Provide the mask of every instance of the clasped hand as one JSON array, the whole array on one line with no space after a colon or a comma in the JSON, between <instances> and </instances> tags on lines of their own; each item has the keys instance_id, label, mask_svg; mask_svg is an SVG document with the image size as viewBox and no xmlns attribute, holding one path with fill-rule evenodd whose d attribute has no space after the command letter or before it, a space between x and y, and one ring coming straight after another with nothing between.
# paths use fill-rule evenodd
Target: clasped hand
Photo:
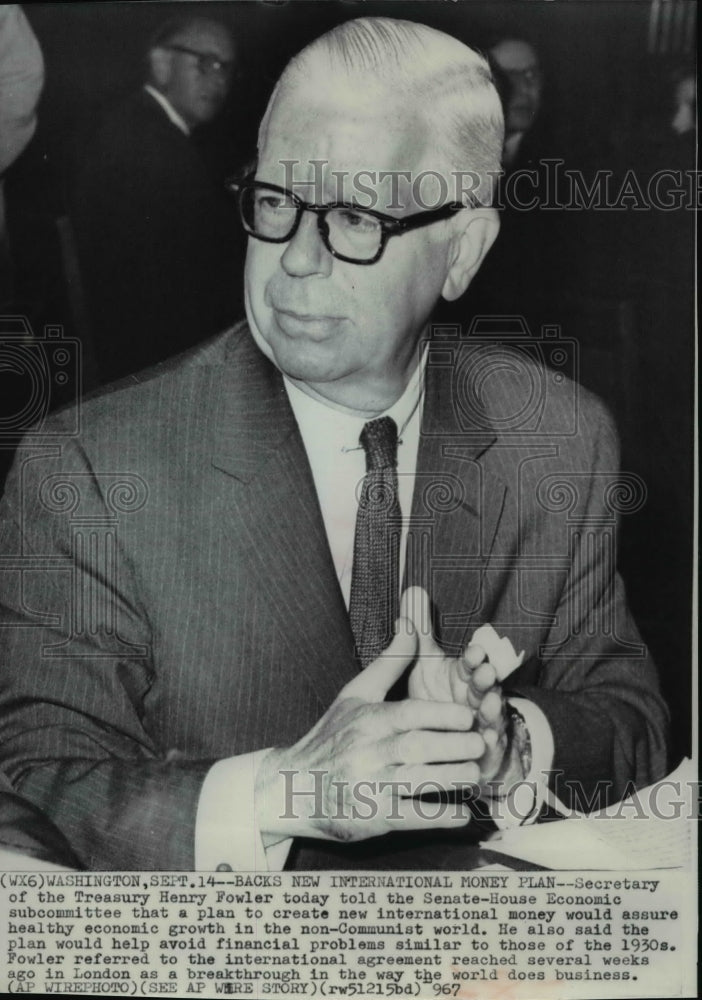
<instances>
[{"instance_id":1,"label":"clasped hand","mask_svg":"<svg viewBox=\"0 0 702 1000\"><path fill-rule=\"evenodd\" d=\"M257 775L256 794L258 825L266 845L291 836L308 836L345 842L361 840L396 830L416 830L462 826L471 818L467 804L460 802L425 804L418 797L423 792L452 791L467 785L483 787L500 773L507 743L504 704L494 669L479 646L469 645L461 658L448 657L440 650L431 633L428 596L418 587L405 591L395 637L385 652L341 690L338 696L314 727L292 747L274 749L263 759ZM390 702L384 700L390 689L412 662L407 700Z\"/></svg>"}]
</instances>

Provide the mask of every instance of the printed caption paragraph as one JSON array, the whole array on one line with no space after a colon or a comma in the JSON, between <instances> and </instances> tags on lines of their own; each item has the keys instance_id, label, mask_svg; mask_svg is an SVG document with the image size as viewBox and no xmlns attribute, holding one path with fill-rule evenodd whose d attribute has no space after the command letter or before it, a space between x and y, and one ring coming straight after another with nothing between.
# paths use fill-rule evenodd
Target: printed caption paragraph
<instances>
[{"instance_id":1,"label":"printed caption paragraph","mask_svg":"<svg viewBox=\"0 0 702 1000\"><path fill-rule=\"evenodd\" d=\"M280 997L496 997L685 996L694 975L695 917L681 909L689 873L678 871L607 873L474 872L445 874L399 873L339 874L29 873L6 872L1 875L2 925L1 989L13 994Z\"/></svg>"}]
</instances>

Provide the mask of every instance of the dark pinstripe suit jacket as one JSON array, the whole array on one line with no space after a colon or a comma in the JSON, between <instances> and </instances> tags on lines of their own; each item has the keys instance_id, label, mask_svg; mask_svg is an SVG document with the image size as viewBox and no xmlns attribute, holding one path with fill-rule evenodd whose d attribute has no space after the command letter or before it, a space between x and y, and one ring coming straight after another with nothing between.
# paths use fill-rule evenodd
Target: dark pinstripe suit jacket
<instances>
[{"instance_id":1,"label":"dark pinstripe suit jacket","mask_svg":"<svg viewBox=\"0 0 702 1000\"><path fill-rule=\"evenodd\" d=\"M68 435L70 413L57 416L44 436L21 449L2 504L0 573L2 665L0 713L0 756L16 788L50 815L88 867L191 869L196 808L202 780L213 762L224 756L295 741L315 722L356 670L347 612L336 580L307 458L280 377L241 326L180 358L84 403L79 435ZM615 431L601 405L582 391L573 409L574 386L528 364L513 379L499 350L447 341L431 352L405 583L422 583L433 597L436 634L446 650L459 651L473 628L488 621L526 652L529 663L511 680L512 689L540 704L555 731L556 768L588 788L606 778L615 790L660 776L665 767L665 712L651 665L625 607L621 584L611 570L618 457ZM465 840L448 835L423 842L411 837L375 840L354 848L296 842L290 861L298 866L462 866Z\"/></svg>"}]
</instances>

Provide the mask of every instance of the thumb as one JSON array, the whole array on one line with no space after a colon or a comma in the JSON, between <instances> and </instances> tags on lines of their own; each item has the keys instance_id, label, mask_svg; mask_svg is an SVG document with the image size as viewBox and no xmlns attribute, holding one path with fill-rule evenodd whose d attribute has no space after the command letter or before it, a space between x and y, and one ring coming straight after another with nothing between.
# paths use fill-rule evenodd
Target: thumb
<instances>
[{"instance_id":1,"label":"thumb","mask_svg":"<svg viewBox=\"0 0 702 1000\"><path fill-rule=\"evenodd\" d=\"M404 618L399 618L397 624L397 631L391 643L382 654L373 661L356 677L344 687L342 697L355 697L370 702L378 702L383 701L387 693L416 656L418 640L416 632L411 622Z\"/></svg>"},{"instance_id":2,"label":"thumb","mask_svg":"<svg viewBox=\"0 0 702 1000\"><path fill-rule=\"evenodd\" d=\"M439 656L443 657L443 654L433 637L432 629L430 599L426 591L420 587L411 587L404 591L401 601L400 610L400 615L412 622L418 635L419 643L419 657Z\"/></svg>"}]
</instances>

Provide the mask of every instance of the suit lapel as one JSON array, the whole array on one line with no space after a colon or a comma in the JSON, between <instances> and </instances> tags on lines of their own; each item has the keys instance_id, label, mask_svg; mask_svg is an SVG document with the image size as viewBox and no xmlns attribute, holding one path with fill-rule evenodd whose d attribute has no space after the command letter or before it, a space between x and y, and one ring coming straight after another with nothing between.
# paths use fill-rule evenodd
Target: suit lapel
<instances>
[{"instance_id":1,"label":"suit lapel","mask_svg":"<svg viewBox=\"0 0 702 1000\"><path fill-rule=\"evenodd\" d=\"M434 633L447 652L461 652L468 626L483 623L484 574L504 505L506 488L504 483L489 471L483 456L496 442L496 433L473 425L459 403L460 382L455 364L445 365L446 351L429 343L426 374L424 411L420 439L403 589L413 585L422 586L431 597Z\"/></svg>"},{"instance_id":2,"label":"suit lapel","mask_svg":"<svg viewBox=\"0 0 702 1000\"><path fill-rule=\"evenodd\" d=\"M348 617L334 569L308 459L280 375L244 332L223 374L221 418L215 432L213 463L224 475L222 522L237 536L245 573L250 573L266 597L270 622L277 630L293 663L306 673L325 708L358 670Z\"/></svg>"}]
</instances>

